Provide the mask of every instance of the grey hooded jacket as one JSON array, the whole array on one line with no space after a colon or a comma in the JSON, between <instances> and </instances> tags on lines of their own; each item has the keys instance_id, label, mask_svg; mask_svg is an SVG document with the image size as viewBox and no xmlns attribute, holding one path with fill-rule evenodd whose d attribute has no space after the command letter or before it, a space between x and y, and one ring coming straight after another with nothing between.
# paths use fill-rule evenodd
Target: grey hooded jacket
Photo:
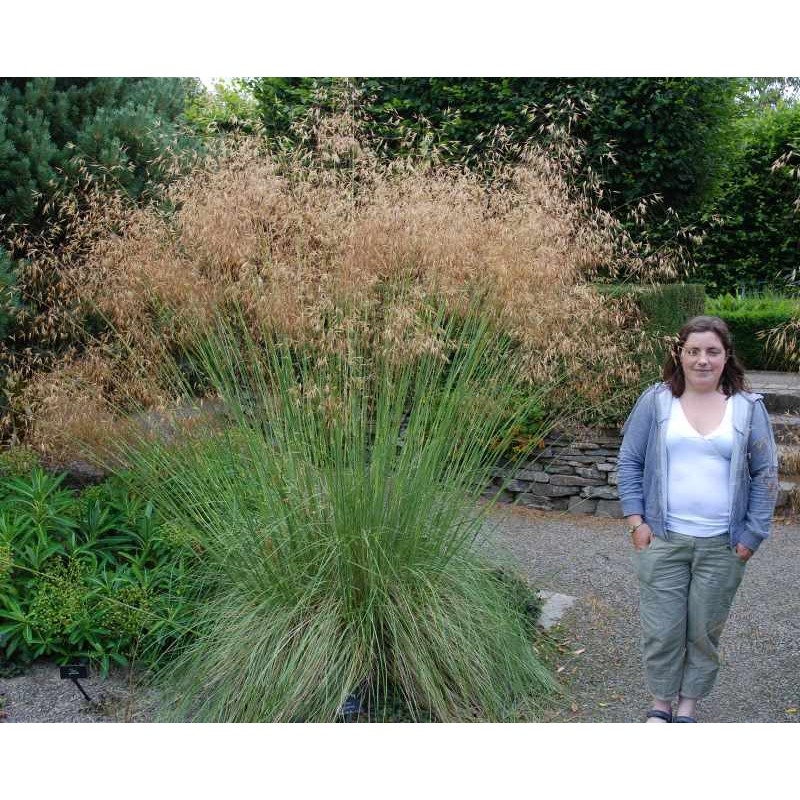
<instances>
[{"instance_id":1,"label":"grey hooded jacket","mask_svg":"<svg viewBox=\"0 0 800 800\"><path fill-rule=\"evenodd\" d=\"M738 392L732 395L734 439L730 473L730 547L740 543L755 551L769 533L778 491L777 451L768 415L760 394ZM640 396L623 427L623 440L619 454L618 471L619 492L624 516L640 514L656 536L669 538L665 525L667 502L667 471L666 424L669 418L672 395L670 387L662 383L650 387Z\"/></svg>"}]
</instances>

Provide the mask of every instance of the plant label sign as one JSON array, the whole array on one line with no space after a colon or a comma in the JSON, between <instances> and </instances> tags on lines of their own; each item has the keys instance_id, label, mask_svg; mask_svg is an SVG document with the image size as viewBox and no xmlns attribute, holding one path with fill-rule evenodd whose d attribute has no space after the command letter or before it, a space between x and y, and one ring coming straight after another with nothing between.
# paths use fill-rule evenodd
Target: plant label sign
<instances>
[{"instance_id":1,"label":"plant label sign","mask_svg":"<svg viewBox=\"0 0 800 800\"><path fill-rule=\"evenodd\" d=\"M74 664L73 665L61 666L60 669L60 675L61 679L70 679L74 680L80 678L88 678L88 665Z\"/></svg>"}]
</instances>

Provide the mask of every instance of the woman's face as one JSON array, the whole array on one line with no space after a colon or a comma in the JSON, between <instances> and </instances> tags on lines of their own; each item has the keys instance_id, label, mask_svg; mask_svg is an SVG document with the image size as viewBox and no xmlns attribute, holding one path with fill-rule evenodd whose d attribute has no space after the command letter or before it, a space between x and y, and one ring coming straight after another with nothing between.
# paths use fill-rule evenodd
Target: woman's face
<instances>
[{"instance_id":1,"label":"woman's face","mask_svg":"<svg viewBox=\"0 0 800 800\"><path fill-rule=\"evenodd\" d=\"M727 358L724 346L717 334L711 331L705 332L696 332L689 334L681 351L680 359L684 373L687 387L700 391L710 391L718 388Z\"/></svg>"}]
</instances>

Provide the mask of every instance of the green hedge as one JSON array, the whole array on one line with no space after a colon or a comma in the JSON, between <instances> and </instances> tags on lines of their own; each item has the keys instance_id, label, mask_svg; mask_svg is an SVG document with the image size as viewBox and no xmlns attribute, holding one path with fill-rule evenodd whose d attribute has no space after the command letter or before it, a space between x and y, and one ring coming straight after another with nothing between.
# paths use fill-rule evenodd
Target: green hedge
<instances>
[{"instance_id":1,"label":"green hedge","mask_svg":"<svg viewBox=\"0 0 800 800\"><path fill-rule=\"evenodd\" d=\"M773 109L742 119L739 124L739 148L730 161L728 173L716 198L710 202L701 216L701 226L708 232L692 251L698 265L697 278L707 283L709 292L714 295L734 291L740 286L783 287L798 265L798 240L800 236L800 217L795 206L798 196L797 155L791 157L785 166L773 170L773 165L782 157L800 151L800 104L783 102Z\"/></svg>"},{"instance_id":2,"label":"green hedge","mask_svg":"<svg viewBox=\"0 0 800 800\"><path fill-rule=\"evenodd\" d=\"M603 294L614 297L633 296L645 318L647 329L654 334L661 335L675 334L689 318L705 313L705 289L703 284L695 283L665 284L643 285L636 284L608 285L598 285L598 290Z\"/></svg>"},{"instance_id":3,"label":"green hedge","mask_svg":"<svg viewBox=\"0 0 800 800\"><path fill-rule=\"evenodd\" d=\"M657 342L655 359L653 363L645 366L645 372L651 372L654 378L659 375L667 346L660 340L666 336L675 335L688 319L705 313L705 289L702 283L678 283L645 285L636 284L598 285L598 290L603 294L613 297L632 296L643 314L647 331Z\"/></svg>"},{"instance_id":4,"label":"green hedge","mask_svg":"<svg viewBox=\"0 0 800 800\"><path fill-rule=\"evenodd\" d=\"M782 353L769 346L764 337L769 330L786 323L800 315L800 302L789 298L772 295L756 297L736 298L730 295L724 295L717 298L708 298L706 305L706 313L721 317L726 322L732 333L736 353L747 369L760 370L796 371L797 367L790 362Z\"/></svg>"}]
</instances>

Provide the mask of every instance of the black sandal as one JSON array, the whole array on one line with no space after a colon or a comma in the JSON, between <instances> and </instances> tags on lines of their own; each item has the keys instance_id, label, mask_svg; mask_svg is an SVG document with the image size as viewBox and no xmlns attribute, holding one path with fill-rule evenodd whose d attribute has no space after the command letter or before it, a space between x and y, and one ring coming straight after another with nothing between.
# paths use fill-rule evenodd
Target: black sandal
<instances>
[{"instance_id":1,"label":"black sandal","mask_svg":"<svg viewBox=\"0 0 800 800\"><path fill-rule=\"evenodd\" d=\"M673 717L671 712L666 712L661 710L655 709L651 709L646 713L646 718L656 718L661 719L668 723L673 722Z\"/></svg>"},{"instance_id":2,"label":"black sandal","mask_svg":"<svg viewBox=\"0 0 800 800\"><path fill-rule=\"evenodd\" d=\"M677 723L697 723L696 719L690 716L680 715L682 716L676 716L673 721Z\"/></svg>"}]
</instances>

